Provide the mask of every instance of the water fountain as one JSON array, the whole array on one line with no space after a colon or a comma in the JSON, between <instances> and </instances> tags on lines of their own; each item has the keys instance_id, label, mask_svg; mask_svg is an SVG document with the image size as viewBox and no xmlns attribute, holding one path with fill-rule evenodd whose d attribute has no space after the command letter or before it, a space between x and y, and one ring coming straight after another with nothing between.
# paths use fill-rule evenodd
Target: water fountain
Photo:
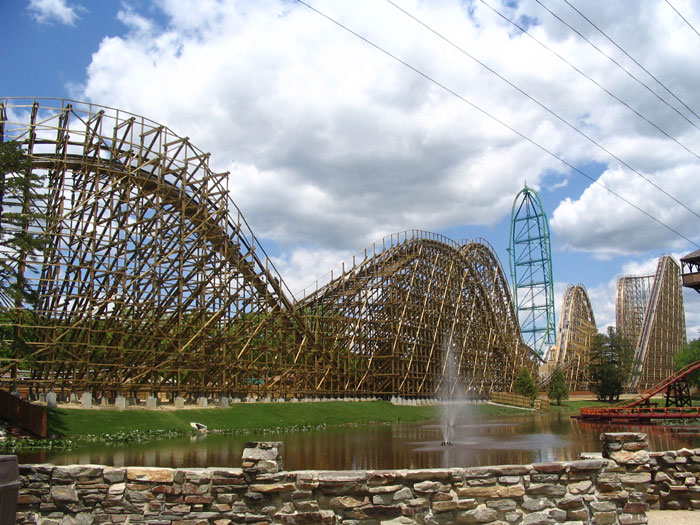
<instances>
[{"instance_id":1,"label":"water fountain","mask_svg":"<svg viewBox=\"0 0 700 525\"><path fill-rule=\"evenodd\" d=\"M451 446L453 442L456 421L466 406L466 399L465 386L463 382L459 377L459 368L458 355L454 350L455 344L450 336L443 344L443 353L442 376L438 391L441 404L441 422L443 438L440 446Z\"/></svg>"}]
</instances>

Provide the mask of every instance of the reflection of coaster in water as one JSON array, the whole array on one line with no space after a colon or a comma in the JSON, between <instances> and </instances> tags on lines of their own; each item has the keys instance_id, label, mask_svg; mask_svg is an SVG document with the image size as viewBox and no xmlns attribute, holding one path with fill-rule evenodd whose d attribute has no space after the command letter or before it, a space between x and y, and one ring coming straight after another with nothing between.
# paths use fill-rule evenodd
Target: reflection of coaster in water
<instances>
[{"instance_id":1,"label":"reflection of coaster in water","mask_svg":"<svg viewBox=\"0 0 700 525\"><path fill-rule=\"evenodd\" d=\"M435 452L439 451L444 450L445 447L440 445L441 441L431 441L427 442L420 442L408 443L413 446L412 451L417 452Z\"/></svg>"},{"instance_id":2,"label":"reflection of coaster in water","mask_svg":"<svg viewBox=\"0 0 700 525\"><path fill-rule=\"evenodd\" d=\"M470 424L459 425L460 428L495 428L510 427L514 427L518 426L518 423L474 423Z\"/></svg>"},{"instance_id":3,"label":"reflection of coaster in water","mask_svg":"<svg viewBox=\"0 0 700 525\"><path fill-rule=\"evenodd\" d=\"M464 446L464 447L477 445L479 443L476 441L464 441L454 440L450 443L454 446Z\"/></svg>"},{"instance_id":4,"label":"reflection of coaster in water","mask_svg":"<svg viewBox=\"0 0 700 525\"><path fill-rule=\"evenodd\" d=\"M481 444L482 448L494 450L515 450L528 451L557 448L562 446L566 441L554 435L542 434L522 434L519 439L503 440L497 440L489 439L485 442Z\"/></svg>"}]
</instances>

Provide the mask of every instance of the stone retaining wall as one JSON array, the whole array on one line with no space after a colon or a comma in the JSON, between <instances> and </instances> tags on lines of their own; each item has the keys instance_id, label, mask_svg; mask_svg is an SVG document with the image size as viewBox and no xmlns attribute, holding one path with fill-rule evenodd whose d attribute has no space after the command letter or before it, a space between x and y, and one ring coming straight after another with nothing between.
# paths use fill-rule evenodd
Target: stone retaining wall
<instances>
[{"instance_id":1,"label":"stone retaining wall","mask_svg":"<svg viewBox=\"0 0 700 525\"><path fill-rule=\"evenodd\" d=\"M657 452L651 453L651 471L652 481L649 491L649 503L652 508L674 510L700 510L700 449L682 449L677 451ZM697 520L700 522L700 515Z\"/></svg>"},{"instance_id":2,"label":"stone retaining wall","mask_svg":"<svg viewBox=\"0 0 700 525\"><path fill-rule=\"evenodd\" d=\"M353 524L407 524L478 523L507 524L591 523L629 525L646 523L647 497L651 493L653 502L668 505L668 495L652 489L652 464L644 433L603 434L603 454L576 461L487 467L416 470L328 471L282 471L279 451L280 443L249 443L243 453L242 468L177 469L132 467L20 465L21 488L16 523L59 524L120 523L148 523L158 525L227 525L232 523L285 524L334 523ZM683 479L685 487L694 487L687 476L679 476L678 458L687 457L680 452L674 454L675 464L656 457L655 476L661 478L670 470L674 480ZM693 455L692 465L700 464L700 453Z\"/></svg>"}]
</instances>

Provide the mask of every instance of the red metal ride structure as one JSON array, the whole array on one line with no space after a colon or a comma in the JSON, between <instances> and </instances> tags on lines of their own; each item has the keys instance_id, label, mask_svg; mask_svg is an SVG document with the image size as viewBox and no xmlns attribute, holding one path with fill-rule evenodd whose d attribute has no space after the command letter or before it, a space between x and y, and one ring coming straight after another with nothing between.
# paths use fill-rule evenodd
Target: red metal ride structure
<instances>
[{"instance_id":1,"label":"red metal ride structure","mask_svg":"<svg viewBox=\"0 0 700 525\"><path fill-rule=\"evenodd\" d=\"M687 380L687 376L700 368L700 361L696 361L683 368L631 400L627 400L611 407L584 407L580 409L579 419L633 420L670 419L687 419L700 418L700 406L692 406ZM665 407L660 407L651 401L652 397L666 390Z\"/></svg>"}]
</instances>

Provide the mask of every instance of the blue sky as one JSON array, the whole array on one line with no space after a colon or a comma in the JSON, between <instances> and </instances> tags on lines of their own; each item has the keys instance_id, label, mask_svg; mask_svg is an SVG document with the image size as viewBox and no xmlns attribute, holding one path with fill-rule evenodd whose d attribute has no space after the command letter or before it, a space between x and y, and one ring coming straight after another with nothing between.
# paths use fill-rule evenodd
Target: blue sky
<instances>
[{"instance_id":1,"label":"blue sky","mask_svg":"<svg viewBox=\"0 0 700 525\"><path fill-rule=\"evenodd\" d=\"M487 1L495 10L525 25L541 45L518 31L481 2L404 0L396 3L449 41L440 38L385 1L317 1L310 3L454 92L450 93L298 3L287 1L233 2L213 0L104 1L70 0L3 1L2 96L73 98L132 111L166 125L212 155L214 168L231 172L231 193L294 292L385 235L412 228L440 232L454 239L484 237L495 247L506 272L510 212L513 199L525 182L538 191L550 220L557 305L567 284L583 283L589 293L600 329L614 322L614 280L621 274L652 274L659 254L684 254L696 248L511 131L510 127L628 199L696 243L700 243L700 219L642 180L632 167L693 210L700 210L700 192L696 192L700 162L700 119L681 106L615 45L624 49L693 110L700 114L700 38L661 0L638 3L632 12L627 4L599 0L571 2L611 38L614 44L559 0L542 2L626 69L617 66L536 3ZM449 43L474 56L614 154L616 159L585 139ZM686 292L686 322L691 338L700 331L700 294ZM688 0L673 0L673 4L696 29L700 24L699 5ZM670 140L596 86L592 78L675 139Z\"/></svg>"}]
</instances>

